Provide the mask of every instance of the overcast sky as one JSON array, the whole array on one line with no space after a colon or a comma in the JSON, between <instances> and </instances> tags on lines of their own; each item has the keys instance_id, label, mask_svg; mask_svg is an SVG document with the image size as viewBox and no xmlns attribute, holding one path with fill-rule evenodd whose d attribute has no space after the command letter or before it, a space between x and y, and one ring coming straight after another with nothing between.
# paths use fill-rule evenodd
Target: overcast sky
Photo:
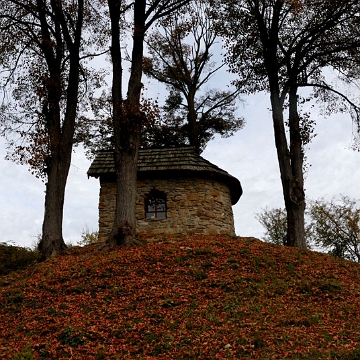
<instances>
[{"instance_id":1,"label":"overcast sky","mask_svg":"<svg viewBox=\"0 0 360 360\"><path fill-rule=\"evenodd\" d=\"M283 198L274 139L269 99L268 93L243 97L244 103L239 105L238 113L246 119L245 127L230 138L217 138L209 143L202 156L239 179L243 188L243 194L239 201L233 208L236 233L240 236L251 236L262 238L264 230L254 216L266 208L283 207ZM317 123L315 131L317 135L313 140L307 153L307 159L310 166L306 175L305 185L307 197L311 199L323 198L330 200L333 196L347 195L355 199L360 198L359 188L360 172L360 153L349 150L352 137L352 123L349 115L335 114L329 118L322 117L316 107L310 111ZM6 151L4 138L0 138L0 242L12 241L16 244L24 246L34 246L41 231L43 217L45 186L43 182L31 175L26 167L4 160ZM66 191L63 230L65 241L75 243L80 239L82 231L87 227L91 232L98 229L98 207L99 181L93 178L88 179L86 173L90 165L82 150L78 148L74 152ZM144 97L157 98L161 104L166 95L163 88L154 80L143 79L145 86ZM232 77L223 69L212 78L211 86L224 90ZM212 50L214 62L221 63L223 50L219 41ZM126 85L128 73L124 71L124 83Z\"/></svg>"},{"instance_id":2,"label":"overcast sky","mask_svg":"<svg viewBox=\"0 0 360 360\"><path fill-rule=\"evenodd\" d=\"M243 188L243 194L239 201L233 208L237 236L247 236L262 237L264 230L255 218L255 214L261 212L263 208L283 207L283 199L274 141L271 116L267 93L244 98L244 104L240 105L239 111L245 118L246 126L234 136L226 139L217 138L209 143L202 156L239 179ZM360 198L359 190L360 170L360 154L348 149L351 142L352 124L349 116L336 114L330 118L324 119L314 110L312 116L317 120L316 135L307 153L308 161L311 165L306 175L306 195L313 200L322 197L329 199L340 194L346 195L356 199ZM21 166L5 160L5 140L0 137L0 150L1 154L0 165L1 182L0 193L0 242L12 241L19 245L30 246L35 244L37 235L41 233L44 202L44 184L29 173L25 166ZM91 163L85 158L82 149L76 149L72 162L66 193L64 216L64 233L65 241L75 243L79 240L83 229L88 227L90 231L97 230L99 181L93 178L87 179L86 172ZM157 95L156 84L152 92Z\"/></svg>"}]
</instances>

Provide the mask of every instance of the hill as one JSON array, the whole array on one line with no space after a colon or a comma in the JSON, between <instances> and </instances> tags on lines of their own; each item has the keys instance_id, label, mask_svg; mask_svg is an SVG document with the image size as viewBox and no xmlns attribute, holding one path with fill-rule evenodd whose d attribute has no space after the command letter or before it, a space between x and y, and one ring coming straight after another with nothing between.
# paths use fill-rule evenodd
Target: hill
<instances>
[{"instance_id":1,"label":"hill","mask_svg":"<svg viewBox=\"0 0 360 360\"><path fill-rule=\"evenodd\" d=\"M67 254L7 275L0 278L0 359L254 359L360 359L360 265L315 252L272 245L253 238L232 238L225 236L186 236L180 237L164 237L158 243L100 251L97 247L71 248Z\"/></svg>"}]
</instances>

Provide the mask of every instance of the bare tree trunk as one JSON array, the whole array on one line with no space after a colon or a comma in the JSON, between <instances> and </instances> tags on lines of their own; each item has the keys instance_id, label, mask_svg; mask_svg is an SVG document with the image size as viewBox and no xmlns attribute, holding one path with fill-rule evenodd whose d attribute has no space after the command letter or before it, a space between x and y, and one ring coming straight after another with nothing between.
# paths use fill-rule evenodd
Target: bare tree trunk
<instances>
[{"instance_id":1,"label":"bare tree trunk","mask_svg":"<svg viewBox=\"0 0 360 360\"><path fill-rule=\"evenodd\" d=\"M303 172L303 147L300 126L300 120L297 105L297 87L290 88L289 97L289 118L290 140L290 157L292 173L288 197L286 202L288 227L288 245L297 247L306 248L305 233L305 222L304 218L305 214L305 198Z\"/></svg>"},{"instance_id":2,"label":"bare tree trunk","mask_svg":"<svg viewBox=\"0 0 360 360\"><path fill-rule=\"evenodd\" d=\"M188 128L188 136L190 145L195 147L196 153L200 153L199 131L197 121L197 114L195 108L195 91L190 90L187 99L188 112L187 116Z\"/></svg>"},{"instance_id":3,"label":"bare tree trunk","mask_svg":"<svg viewBox=\"0 0 360 360\"><path fill-rule=\"evenodd\" d=\"M271 99L273 114L273 120L275 141L281 178L286 211L287 211L287 235L286 246L306 247L305 238L304 222L305 202L305 197L303 187L302 153L301 144L301 139L299 129L299 118L297 114L297 107L294 107L294 99L292 94L291 99L292 104L290 112L290 122L291 130L290 141L293 141L290 146L290 152L288 148L283 116L282 102L275 91L271 95Z\"/></svg>"},{"instance_id":4,"label":"bare tree trunk","mask_svg":"<svg viewBox=\"0 0 360 360\"><path fill-rule=\"evenodd\" d=\"M71 160L76 113L78 87L76 80L70 82L73 86L68 91L68 96L72 96L68 103L62 130L60 127L60 113L54 102L53 108L55 109L56 114L48 114L49 118L53 116L57 120L53 120L49 130L51 142L51 156L47 160L47 172L48 178L46 186L44 217L42 232L42 238L38 247L42 255L42 259L46 259L62 252L66 247L63 238L62 228L65 191Z\"/></svg>"},{"instance_id":5,"label":"bare tree trunk","mask_svg":"<svg viewBox=\"0 0 360 360\"><path fill-rule=\"evenodd\" d=\"M63 215L64 198L66 182L69 166L64 164L61 160L57 159L49 161L48 177L48 181L46 185L45 205L43 226L42 229L42 238L38 247L43 260L60 253L66 249L62 231Z\"/></svg>"},{"instance_id":6,"label":"bare tree trunk","mask_svg":"<svg viewBox=\"0 0 360 360\"><path fill-rule=\"evenodd\" d=\"M109 245L130 245L136 243L135 237L136 235L136 215L135 211L136 197L137 165L138 155L138 149L135 147L122 150L116 147L114 158L117 165L116 177L117 179L117 186L116 203L114 225L113 229L108 238L107 243Z\"/></svg>"}]
</instances>

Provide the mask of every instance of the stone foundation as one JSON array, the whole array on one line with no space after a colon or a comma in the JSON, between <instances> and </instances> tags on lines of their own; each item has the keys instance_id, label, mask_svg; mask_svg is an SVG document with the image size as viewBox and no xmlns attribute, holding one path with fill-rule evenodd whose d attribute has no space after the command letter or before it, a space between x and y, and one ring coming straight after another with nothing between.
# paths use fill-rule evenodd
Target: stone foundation
<instances>
[{"instance_id":1,"label":"stone foundation","mask_svg":"<svg viewBox=\"0 0 360 360\"><path fill-rule=\"evenodd\" d=\"M188 233L195 234L229 234L234 235L235 233L230 191L227 185L212 180L193 178L175 178L173 179L150 179L138 180L138 187L136 203L137 230L139 234L163 233L164 234L184 234ZM115 208L116 185L114 181L108 180L101 180L100 198L99 205L99 241L105 241L112 228ZM167 203L167 217L163 219L145 219L145 197L154 189L166 193Z\"/></svg>"}]
</instances>

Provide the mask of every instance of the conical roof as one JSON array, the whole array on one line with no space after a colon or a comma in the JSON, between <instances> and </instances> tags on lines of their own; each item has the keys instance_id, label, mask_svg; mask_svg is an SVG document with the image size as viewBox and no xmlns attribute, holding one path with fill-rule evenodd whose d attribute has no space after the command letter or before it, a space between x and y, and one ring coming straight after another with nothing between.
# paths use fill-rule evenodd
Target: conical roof
<instances>
[{"instance_id":1,"label":"conical roof","mask_svg":"<svg viewBox=\"0 0 360 360\"><path fill-rule=\"evenodd\" d=\"M242 194L242 190L240 181L228 173L205 159L196 153L194 147L180 147L178 148L164 148L156 149L148 148L139 150L138 169L138 177L154 176L155 175L169 176L169 175L186 177L190 176L211 179L215 179L228 185L230 189L232 202L233 206L237 202ZM114 151L99 151L91 165L87 173L89 177L98 177L102 175L115 173L114 158Z\"/></svg>"}]
</instances>

